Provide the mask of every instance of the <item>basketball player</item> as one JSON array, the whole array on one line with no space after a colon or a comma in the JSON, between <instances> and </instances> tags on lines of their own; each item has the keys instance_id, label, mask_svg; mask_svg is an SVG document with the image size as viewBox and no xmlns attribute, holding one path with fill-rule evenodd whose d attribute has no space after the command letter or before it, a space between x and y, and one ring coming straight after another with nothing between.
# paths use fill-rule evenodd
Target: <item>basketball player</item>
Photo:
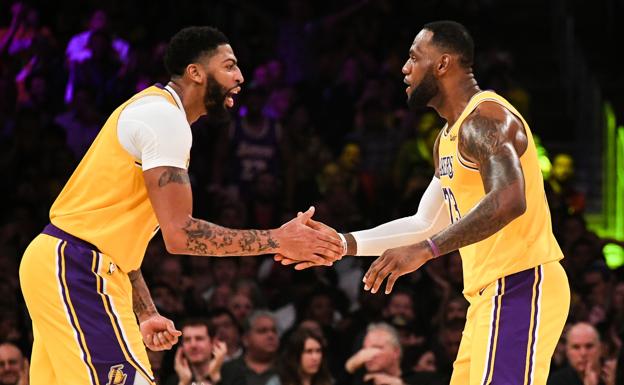
<instances>
[{"instance_id":1,"label":"basketball player","mask_svg":"<svg viewBox=\"0 0 624 385\"><path fill-rule=\"evenodd\" d=\"M166 86L152 86L134 96L114 111L52 206L50 213L51 222L26 250L20 266L20 283L33 322L34 342L31 363L31 384L154 384L144 345L155 350L171 348L180 334L171 322L157 313L139 269L149 240L160 227L169 253L191 255L252 255L281 251L292 259L312 259L321 264L329 264L338 257L341 245L325 234L307 227L304 223L313 213L313 208L275 230L235 230L221 227L192 216L192 196L187 169L192 138L190 124L206 113L213 120L223 119L234 103L233 95L239 92L244 80L231 47L223 33L209 27L191 27L179 31L171 41L164 61L172 79Z\"/></svg>"},{"instance_id":2,"label":"basketball player","mask_svg":"<svg viewBox=\"0 0 624 385\"><path fill-rule=\"evenodd\" d=\"M559 262L563 255L554 237L535 146L528 124L512 105L494 92L480 90L472 72L474 44L467 30L456 22L443 21L426 24L417 35L409 51L409 58L403 67L409 108L432 107L447 121L434 145L435 174L414 216L396 220L368 230L341 235L348 255L381 255L370 267L364 278L365 289L376 292L387 277L385 293L389 293L398 277L416 270L429 260L459 249L462 257L464 280L464 294L470 303L460 348L454 366L451 385L524 384L544 385L548 376L550 361L568 314L570 295L567 278ZM332 229L311 220L311 225L330 234ZM299 269L314 265L309 262L295 265ZM296 262L277 256L285 265Z\"/></svg>"}]
</instances>

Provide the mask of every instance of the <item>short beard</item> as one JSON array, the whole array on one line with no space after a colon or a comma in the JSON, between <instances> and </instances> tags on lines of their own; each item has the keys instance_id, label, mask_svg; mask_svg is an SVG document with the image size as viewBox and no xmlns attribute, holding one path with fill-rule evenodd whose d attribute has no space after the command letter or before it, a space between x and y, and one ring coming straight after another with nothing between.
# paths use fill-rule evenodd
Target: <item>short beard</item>
<instances>
[{"instance_id":1,"label":"short beard","mask_svg":"<svg viewBox=\"0 0 624 385\"><path fill-rule=\"evenodd\" d=\"M410 110L417 110L426 107L433 97L438 94L439 88L433 73L431 66L424 76L422 80L418 86L414 88L408 98L407 104Z\"/></svg>"},{"instance_id":2,"label":"short beard","mask_svg":"<svg viewBox=\"0 0 624 385\"><path fill-rule=\"evenodd\" d=\"M206 92L204 99L204 103L207 117L211 124L211 125L220 126L229 124L231 117L230 113L225 105L225 99L227 95L227 92L212 75L209 75L207 79Z\"/></svg>"}]
</instances>

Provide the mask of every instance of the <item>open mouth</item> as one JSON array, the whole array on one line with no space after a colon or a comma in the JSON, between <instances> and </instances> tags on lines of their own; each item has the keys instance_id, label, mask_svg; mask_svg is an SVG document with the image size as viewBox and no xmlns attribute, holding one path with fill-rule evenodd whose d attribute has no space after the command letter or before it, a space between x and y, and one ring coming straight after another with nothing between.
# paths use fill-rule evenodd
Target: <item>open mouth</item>
<instances>
[{"instance_id":1,"label":"open mouth","mask_svg":"<svg viewBox=\"0 0 624 385\"><path fill-rule=\"evenodd\" d=\"M241 91L241 87L240 86L236 86L228 91L225 98L225 104L228 108L232 108L234 105L234 95L236 95Z\"/></svg>"}]
</instances>

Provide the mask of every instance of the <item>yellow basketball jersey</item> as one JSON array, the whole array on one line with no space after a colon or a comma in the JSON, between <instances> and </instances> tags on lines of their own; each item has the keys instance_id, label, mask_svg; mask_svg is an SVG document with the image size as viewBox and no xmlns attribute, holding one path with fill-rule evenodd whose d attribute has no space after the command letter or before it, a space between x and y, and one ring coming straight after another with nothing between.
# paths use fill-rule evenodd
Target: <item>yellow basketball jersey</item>
<instances>
[{"instance_id":1,"label":"yellow basketball jersey","mask_svg":"<svg viewBox=\"0 0 624 385\"><path fill-rule=\"evenodd\" d=\"M158 229L158 223L145 186L141 163L126 151L119 142L117 131L119 116L127 105L138 98L149 95L164 96L171 103L175 105L175 100L169 92L156 86L152 86L137 94L117 108L111 115L52 206L50 212L50 219L53 224L66 232L94 245L102 252L110 256L119 267L126 272L139 269L148 243Z\"/></svg>"},{"instance_id":2,"label":"yellow basketball jersey","mask_svg":"<svg viewBox=\"0 0 624 385\"><path fill-rule=\"evenodd\" d=\"M546 199L541 171L538 162L535 144L531 132L527 123L513 106L502 97L491 91L483 91L473 96L458 119L450 129L444 128L439 140L439 174L444 196L452 222L456 222L474 207L485 195L484 187L477 165L464 159L458 151L459 130L463 122L479 104L486 101L498 103L510 111L522 121L528 140L527 150L520 158L525 181L526 212L493 235L481 241L460 249L462 260L464 280L464 293L468 294L473 293L485 287L499 278L549 262L562 259L563 255L553 234L549 209Z\"/></svg>"}]
</instances>

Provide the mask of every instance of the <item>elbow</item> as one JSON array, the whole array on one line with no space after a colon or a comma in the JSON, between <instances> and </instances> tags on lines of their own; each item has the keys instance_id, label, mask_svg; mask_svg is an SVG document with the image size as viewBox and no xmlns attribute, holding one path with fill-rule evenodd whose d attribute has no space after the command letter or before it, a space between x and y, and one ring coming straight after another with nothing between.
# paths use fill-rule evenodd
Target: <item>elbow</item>
<instances>
[{"instance_id":1,"label":"elbow","mask_svg":"<svg viewBox=\"0 0 624 385\"><path fill-rule=\"evenodd\" d=\"M527 208L526 200L523 196L522 199L518 202L516 210L516 217L518 217L522 215L526 212Z\"/></svg>"},{"instance_id":2,"label":"elbow","mask_svg":"<svg viewBox=\"0 0 624 385\"><path fill-rule=\"evenodd\" d=\"M505 215L508 223L521 216L526 212L527 207L526 200L523 195L521 198L515 199L511 202L505 205L507 209Z\"/></svg>"},{"instance_id":3,"label":"elbow","mask_svg":"<svg viewBox=\"0 0 624 385\"><path fill-rule=\"evenodd\" d=\"M163 229L162 235L163 233L163 238L167 252L174 255L179 254L187 254L188 252L186 245L182 238L179 234L173 234L166 232Z\"/></svg>"}]
</instances>

